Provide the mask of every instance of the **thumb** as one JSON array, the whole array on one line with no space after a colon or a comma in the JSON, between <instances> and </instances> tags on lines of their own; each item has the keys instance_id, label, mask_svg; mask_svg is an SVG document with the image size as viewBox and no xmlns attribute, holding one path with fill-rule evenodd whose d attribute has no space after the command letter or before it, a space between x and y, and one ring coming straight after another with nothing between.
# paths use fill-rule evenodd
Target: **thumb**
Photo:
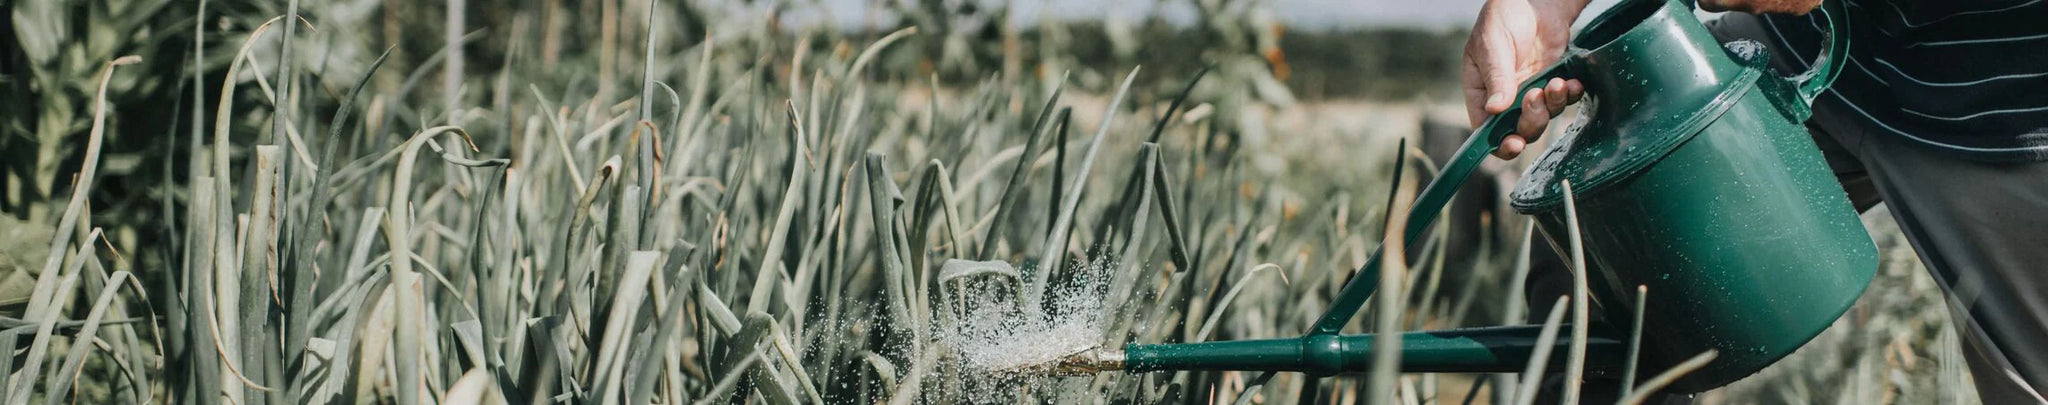
<instances>
[{"instance_id":1,"label":"thumb","mask_svg":"<svg viewBox=\"0 0 2048 405\"><path fill-rule=\"evenodd\" d=\"M1511 107L1516 100L1514 93L1518 84L1516 75L1515 50L1513 46L1494 46L1486 48L1481 66L1484 71L1486 87L1486 96L1484 107L1487 114L1497 114ZM1502 41L1502 45L1506 45L1511 41Z\"/></svg>"}]
</instances>

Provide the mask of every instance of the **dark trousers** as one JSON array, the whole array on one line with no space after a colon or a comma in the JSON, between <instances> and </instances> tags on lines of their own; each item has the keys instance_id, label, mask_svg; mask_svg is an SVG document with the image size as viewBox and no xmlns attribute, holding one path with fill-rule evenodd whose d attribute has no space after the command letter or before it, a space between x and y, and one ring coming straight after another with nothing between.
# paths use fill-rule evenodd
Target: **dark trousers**
<instances>
[{"instance_id":1,"label":"dark trousers","mask_svg":"<svg viewBox=\"0 0 2048 405\"><path fill-rule=\"evenodd\" d=\"M2040 390L2048 387L2048 162L1987 162L1939 150L1867 122L1828 95L1818 101L1808 127L1849 197L1860 211L1884 203L1932 276L1941 285L1953 324L1960 332L1962 351L1983 401L1988 404L2044 403ZM1761 17L1729 12L1709 27L1722 40L1750 39L1771 46L1773 67L1781 74L1796 74L1804 69L1767 35Z\"/></svg>"}]
</instances>

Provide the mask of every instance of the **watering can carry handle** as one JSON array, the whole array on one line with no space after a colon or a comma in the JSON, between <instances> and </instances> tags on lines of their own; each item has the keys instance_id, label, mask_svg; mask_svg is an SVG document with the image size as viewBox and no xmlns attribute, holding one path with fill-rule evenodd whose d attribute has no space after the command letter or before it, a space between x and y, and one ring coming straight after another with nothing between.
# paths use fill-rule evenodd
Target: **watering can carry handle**
<instances>
[{"instance_id":1,"label":"watering can carry handle","mask_svg":"<svg viewBox=\"0 0 2048 405\"><path fill-rule=\"evenodd\" d=\"M1817 11L1821 13L1822 19L1828 25L1823 53L1816 58L1807 72L1787 78L1797 84L1797 91L1803 102L1809 105L1835 81L1843 67L1847 57L1846 53L1849 46L1850 20L1843 4L1845 0L1824 0ZM1689 9L1696 9L1697 5L1695 0L1678 0Z\"/></svg>"},{"instance_id":2,"label":"watering can carry handle","mask_svg":"<svg viewBox=\"0 0 2048 405\"><path fill-rule=\"evenodd\" d=\"M1826 34L1824 53L1816 58L1808 71L1800 75L1789 78L1796 83L1798 92L1804 102L1809 105L1835 81L1847 60L1850 40L1850 20L1843 5L1844 0L1828 0L1823 2L1819 12L1829 28Z\"/></svg>"},{"instance_id":3,"label":"watering can carry handle","mask_svg":"<svg viewBox=\"0 0 2048 405\"><path fill-rule=\"evenodd\" d=\"M1506 110L1485 120L1459 149L1449 163L1425 187L1406 217L1403 240L1416 240L1433 222L1459 187L1470 175L1500 144L1507 135L1513 132L1522 112L1521 102L1517 101ZM1345 285L1332 302L1330 308L1317 322L1309 333L1328 335L1339 333L1377 288L1378 277L1374 276L1384 252L1384 245L1374 251L1367 261ZM1532 89L1540 88L1552 78L1569 77L1575 69L1577 57L1568 55L1522 84L1515 94L1518 98Z\"/></svg>"}]
</instances>

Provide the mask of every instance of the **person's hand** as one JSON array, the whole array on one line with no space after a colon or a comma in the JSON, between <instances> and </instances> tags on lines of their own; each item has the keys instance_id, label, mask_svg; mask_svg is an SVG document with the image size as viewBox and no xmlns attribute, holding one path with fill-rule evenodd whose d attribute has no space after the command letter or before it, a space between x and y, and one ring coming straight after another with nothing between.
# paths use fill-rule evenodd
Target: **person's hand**
<instances>
[{"instance_id":1,"label":"person's hand","mask_svg":"<svg viewBox=\"0 0 2048 405\"><path fill-rule=\"evenodd\" d=\"M1505 138L1493 154L1503 159L1511 159L1520 154L1528 143L1538 139L1551 119L1568 104L1575 102L1583 95L1583 86L1578 80L1552 79L1541 88L1518 95L1514 93L1522 82L1558 60L1569 42L1571 25L1585 5L1587 0L1490 0L1482 9L1468 39L1461 71L1467 113L1472 125L1477 126L1488 117L1503 112L1519 100L1524 105L1514 132Z\"/></svg>"},{"instance_id":2,"label":"person's hand","mask_svg":"<svg viewBox=\"0 0 2048 405\"><path fill-rule=\"evenodd\" d=\"M1714 12L1733 11L1752 13L1770 13L1803 15L1819 6L1823 0L1699 0L1698 4L1701 9Z\"/></svg>"}]
</instances>

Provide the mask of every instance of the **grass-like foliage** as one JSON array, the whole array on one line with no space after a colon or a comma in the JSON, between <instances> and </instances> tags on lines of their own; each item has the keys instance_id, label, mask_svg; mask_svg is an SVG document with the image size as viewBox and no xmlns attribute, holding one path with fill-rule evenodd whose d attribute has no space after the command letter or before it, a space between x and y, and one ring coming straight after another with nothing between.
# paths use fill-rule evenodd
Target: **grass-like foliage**
<instances>
[{"instance_id":1,"label":"grass-like foliage","mask_svg":"<svg viewBox=\"0 0 2048 405\"><path fill-rule=\"evenodd\" d=\"M0 112L0 322L0 403L397 404L1260 402L1424 402L1532 398L1541 367L1521 378L1383 373L1322 379L1229 372L1172 372L1055 378L1017 371L1092 346L1283 337L1306 330L1352 277L1379 278L1385 294L1347 332L1519 323L1532 232L1520 218L1487 216L1468 227L1439 227L1422 240L1389 242L1406 258L1355 274L1430 166L1400 135L1315 132L1273 116L1294 101L1279 78L1278 34L1256 2L1198 0L1186 44L1143 43L1107 26L1110 63L1081 64L1069 28L1053 21L1018 27L1006 9L965 10L944 1L894 5L903 27L869 33L777 26L777 8L634 0L409 1L19 1L0 5L9 12ZM1549 308L1545 339L1584 337L1588 303L1583 293ZM1147 47L1194 49L1178 64L1135 66ZM1646 392L1669 380L1669 370L1641 370Z\"/></svg>"}]
</instances>

